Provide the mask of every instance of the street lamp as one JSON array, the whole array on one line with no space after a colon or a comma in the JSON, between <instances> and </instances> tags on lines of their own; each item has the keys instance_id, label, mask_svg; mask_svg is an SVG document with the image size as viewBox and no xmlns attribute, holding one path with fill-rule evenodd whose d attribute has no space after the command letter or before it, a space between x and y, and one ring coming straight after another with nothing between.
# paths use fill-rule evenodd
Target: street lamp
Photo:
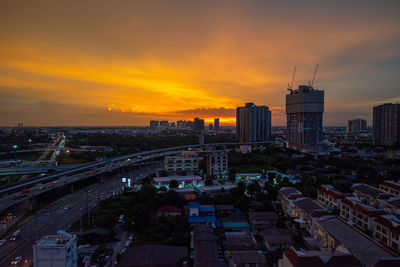
<instances>
[{"instance_id":1,"label":"street lamp","mask_svg":"<svg viewBox=\"0 0 400 267\"><path fill-rule=\"evenodd\" d=\"M16 149L19 147L17 145L13 145L14 153L14 164L16 167Z\"/></svg>"}]
</instances>

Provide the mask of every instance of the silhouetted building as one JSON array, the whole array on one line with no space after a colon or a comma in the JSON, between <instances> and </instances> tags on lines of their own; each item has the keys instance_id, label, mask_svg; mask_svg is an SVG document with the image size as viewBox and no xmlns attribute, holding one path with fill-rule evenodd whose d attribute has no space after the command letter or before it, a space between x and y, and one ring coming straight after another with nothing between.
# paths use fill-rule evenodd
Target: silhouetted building
<instances>
[{"instance_id":1,"label":"silhouetted building","mask_svg":"<svg viewBox=\"0 0 400 267\"><path fill-rule=\"evenodd\" d=\"M366 121L367 120L359 118L357 119L349 120L347 124L347 133L351 133L362 132L367 130L367 126Z\"/></svg>"},{"instance_id":2,"label":"silhouetted building","mask_svg":"<svg viewBox=\"0 0 400 267\"><path fill-rule=\"evenodd\" d=\"M400 143L400 104L382 104L384 105L375 106L373 109L373 131L376 145L392 145Z\"/></svg>"},{"instance_id":3,"label":"silhouetted building","mask_svg":"<svg viewBox=\"0 0 400 267\"><path fill-rule=\"evenodd\" d=\"M245 107L237 107L236 112L236 136L238 141L243 142L269 141L271 134L271 113L269 110L268 106L257 106L252 103L246 103Z\"/></svg>"},{"instance_id":4,"label":"silhouetted building","mask_svg":"<svg viewBox=\"0 0 400 267\"><path fill-rule=\"evenodd\" d=\"M314 152L319 152L319 145L322 140L323 128L324 96L324 90L315 90L312 86L300 85L297 90L290 90L290 93L286 95L287 132L287 142L289 147L300 150Z\"/></svg>"},{"instance_id":5,"label":"silhouetted building","mask_svg":"<svg viewBox=\"0 0 400 267\"><path fill-rule=\"evenodd\" d=\"M219 129L219 118L215 118L214 121L214 129L217 130Z\"/></svg>"},{"instance_id":6,"label":"silhouetted building","mask_svg":"<svg viewBox=\"0 0 400 267\"><path fill-rule=\"evenodd\" d=\"M209 129L211 132L214 128L212 123L210 123L209 125Z\"/></svg>"},{"instance_id":7,"label":"silhouetted building","mask_svg":"<svg viewBox=\"0 0 400 267\"><path fill-rule=\"evenodd\" d=\"M159 122L161 123L159 124L161 128L162 127L169 127L169 122L164 120Z\"/></svg>"},{"instance_id":8,"label":"silhouetted building","mask_svg":"<svg viewBox=\"0 0 400 267\"><path fill-rule=\"evenodd\" d=\"M194 130L197 131L203 131L204 129L204 121L203 119L199 119L197 116L194 120L193 127Z\"/></svg>"},{"instance_id":9,"label":"silhouetted building","mask_svg":"<svg viewBox=\"0 0 400 267\"><path fill-rule=\"evenodd\" d=\"M151 120L150 123L150 128L153 129L157 129L159 125L159 121L155 120Z\"/></svg>"}]
</instances>

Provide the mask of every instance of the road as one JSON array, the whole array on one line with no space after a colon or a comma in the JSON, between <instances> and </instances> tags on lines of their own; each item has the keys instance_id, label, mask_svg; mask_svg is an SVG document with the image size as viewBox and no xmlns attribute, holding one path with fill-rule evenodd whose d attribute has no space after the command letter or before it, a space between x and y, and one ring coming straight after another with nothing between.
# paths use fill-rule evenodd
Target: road
<instances>
[{"instance_id":1,"label":"road","mask_svg":"<svg viewBox=\"0 0 400 267\"><path fill-rule=\"evenodd\" d=\"M104 198L109 197L112 193L122 189L122 182L119 176L113 179L109 179L104 183L93 185L91 194L87 192L87 188L65 197L49 210L43 214L31 220L21 228L21 238L15 241L10 241L8 236L6 244L1 246L0 255L0 266L10 266L11 261L18 256L22 256L23 260L27 260L27 263L22 263L18 266L29 266L33 259L33 251L32 247L35 241L39 239L44 235L54 235L59 229L67 229L76 220L81 216L81 209L83 209L88 205L93 207ZM142 177L155 172L156 168L161 164L156 162L153 166L132 172L132 177ZM63 209L68 206L68 210Z\"/></svg>"}]
</instances>

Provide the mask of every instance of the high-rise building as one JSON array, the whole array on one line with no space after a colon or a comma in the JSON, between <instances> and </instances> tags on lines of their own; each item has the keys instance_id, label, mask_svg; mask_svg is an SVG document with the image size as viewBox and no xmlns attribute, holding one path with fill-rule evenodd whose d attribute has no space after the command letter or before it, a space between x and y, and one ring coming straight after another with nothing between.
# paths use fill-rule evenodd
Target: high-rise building
<instances>
[{"instance_id":1,"label":"high-rise building","mask_svg":"<svg viewBox=\"0 0 400 267\"><path fill-rule=\"evenodd\" d=\"M356 118L358 119L349 120L347 124L347 133L351 133L362 132L367 130L367 126L366 121L365 119Z\"/></svg>"},{"instance_id":2,"label":"high-rise building","mask_svg":"<svg viewBox=\"0 0 400 267\"><path fill-rule=\"evenodd\" d=\"M167 120L164 120L160 121L160 125L159 123L160 127L167 127L165 128L169 127L169 122Z\"/></svg>"},{"instance_id":3,"label":"high-rise building","mask_svg":"<svg viewBox=\"0 0 400 267\"><path fill-rule=\"evenodd\" d=\"M389 103L389 104L378 105L373 108L373 131L376 145L389 145L400 144L400 104L393 104Z\"/></svg>"},{"instance_id":4,"label":"high-rise building","mask_svg":"<svg viewBox=\"0 0 400 267\"><path fill-rule=\"evenodd\" d=\"M266 141L270 140L271 132L271 113L269 110L268 106L257 106L253 103L246 103L245 107L237 107L236 112L236 137L239 142L247 142Z\"/></svg>"},{"instance_id":5,"label":"high-rise building","mask_svg":"<svg viewBox=\"0 0 400 267\"><path fill-rule=\"evenodd\" d=\"M33 246L33 266L38 267L50 267L54 266L67 267L73 267L77 266L77 235L72 235L62 230L58 230L58 235L53 235L45 236L40 240L36 242Z\"/></svg>"},{"instance_id":6,"label":"high-rise building","mask_svg":"<svg viewBox=\"0 0 400 267\"><path fill-rule=\"evenodd\" d=\"M199 119L197 116L194 120L193 127L194 130L197 131L203 131L204 129L204 119Z\"/></svg>"},{"instance_id":7,"label":"high-rise building","mask_svg":"<svg viewBox=\"0 0 400 267\"><path fill-rule=\"evenodd\" d=\"M159 124L159 121L157 120L151 120L150 123L150 128L153 129L157 129Z\"/></svg>"},{"instance_id":8,"label":"high-rise building","mask_svg":"<svg viewBox=\"0 0 400 267\"><path fill-rule=\"evenodd\" d=\"M226 179L228 178L228 156L225 150L214 150L209 152L208 152L206 157L207 163L207 177L217 179L217 178Z\"/></svg>"},{"instance_id":9,"label":"high-rise building","mask_svg":"<svg viewBox=\"0 0 400 267\"><path fill-rule=\"evenodd\" d=\"M219 118L214 118L214 128L215 130L219 130Z\"/></svg>"},{"instance_id":10,"label":"high-rise building","mask_svg":"<svg viewBox=\"0 0 400 267\"><path fill-rule=\"evenodd\" d=\"M297 90L290 90L290 93L286 95L287 132L287 142L289 147L304 151L315 152L319 152L319 145L322 140L323 130L324 95L324 90L315 90L312 86L300 85Z\"/></svg>"},{"instance_id":11,"label":"high-rise building","mask_svg":"<svg viewBox=\"0 0 400 267\"><path fill-rule=\"evenodd\" d=\"M210 131L211 131L215 128L214 127L212 123L210 123L209 126L208 126Z\"/></svg>"}]
</instances>

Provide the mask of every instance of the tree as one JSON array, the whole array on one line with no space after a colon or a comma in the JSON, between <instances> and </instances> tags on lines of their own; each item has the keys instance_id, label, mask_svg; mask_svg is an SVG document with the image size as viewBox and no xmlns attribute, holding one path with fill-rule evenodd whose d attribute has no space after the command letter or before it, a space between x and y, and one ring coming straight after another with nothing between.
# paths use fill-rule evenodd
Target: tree
<instances>
[{"instance_id":1,"label":"tree","mask_svg":"<svg viewBox=\"0 0 400 267\"><path fill-rule=\"evenodd\" d=\"M178 182L175 180L171 180L169 184L169 188L178 188L179 186Z\"/></svg>"},{"instance_id":2,"label":"tree","mask_svg":"<svg viewBox=\"0 0 400 267\"><path fill-rule=\"evenodd\" d=\"M213 185L213 183L211 179L206 179L205 181L205 185Z\"/></svg>"},{"instance_id":3,"label":"tree","mask_svg":"<svg viewBox=\"0 0 400 267\"><path fill-rule=\"evenodd\" d=\"M261 192L261 187L257 181L253 181L252 183L247 186L247 191L251 196L252 197L253 197L255 193L260 192Z\"/></svg>"},{"instance_id":4,"label":"tree","mask_svg":"<svg viewBox=\"0 0 400 267\"><path fill-rule=\"evenodd\" d=\"M235 183L236 179L236 173L235 169L231 169L229 173L229 181L233 184Z\"/></svg>"}]
</instances>

